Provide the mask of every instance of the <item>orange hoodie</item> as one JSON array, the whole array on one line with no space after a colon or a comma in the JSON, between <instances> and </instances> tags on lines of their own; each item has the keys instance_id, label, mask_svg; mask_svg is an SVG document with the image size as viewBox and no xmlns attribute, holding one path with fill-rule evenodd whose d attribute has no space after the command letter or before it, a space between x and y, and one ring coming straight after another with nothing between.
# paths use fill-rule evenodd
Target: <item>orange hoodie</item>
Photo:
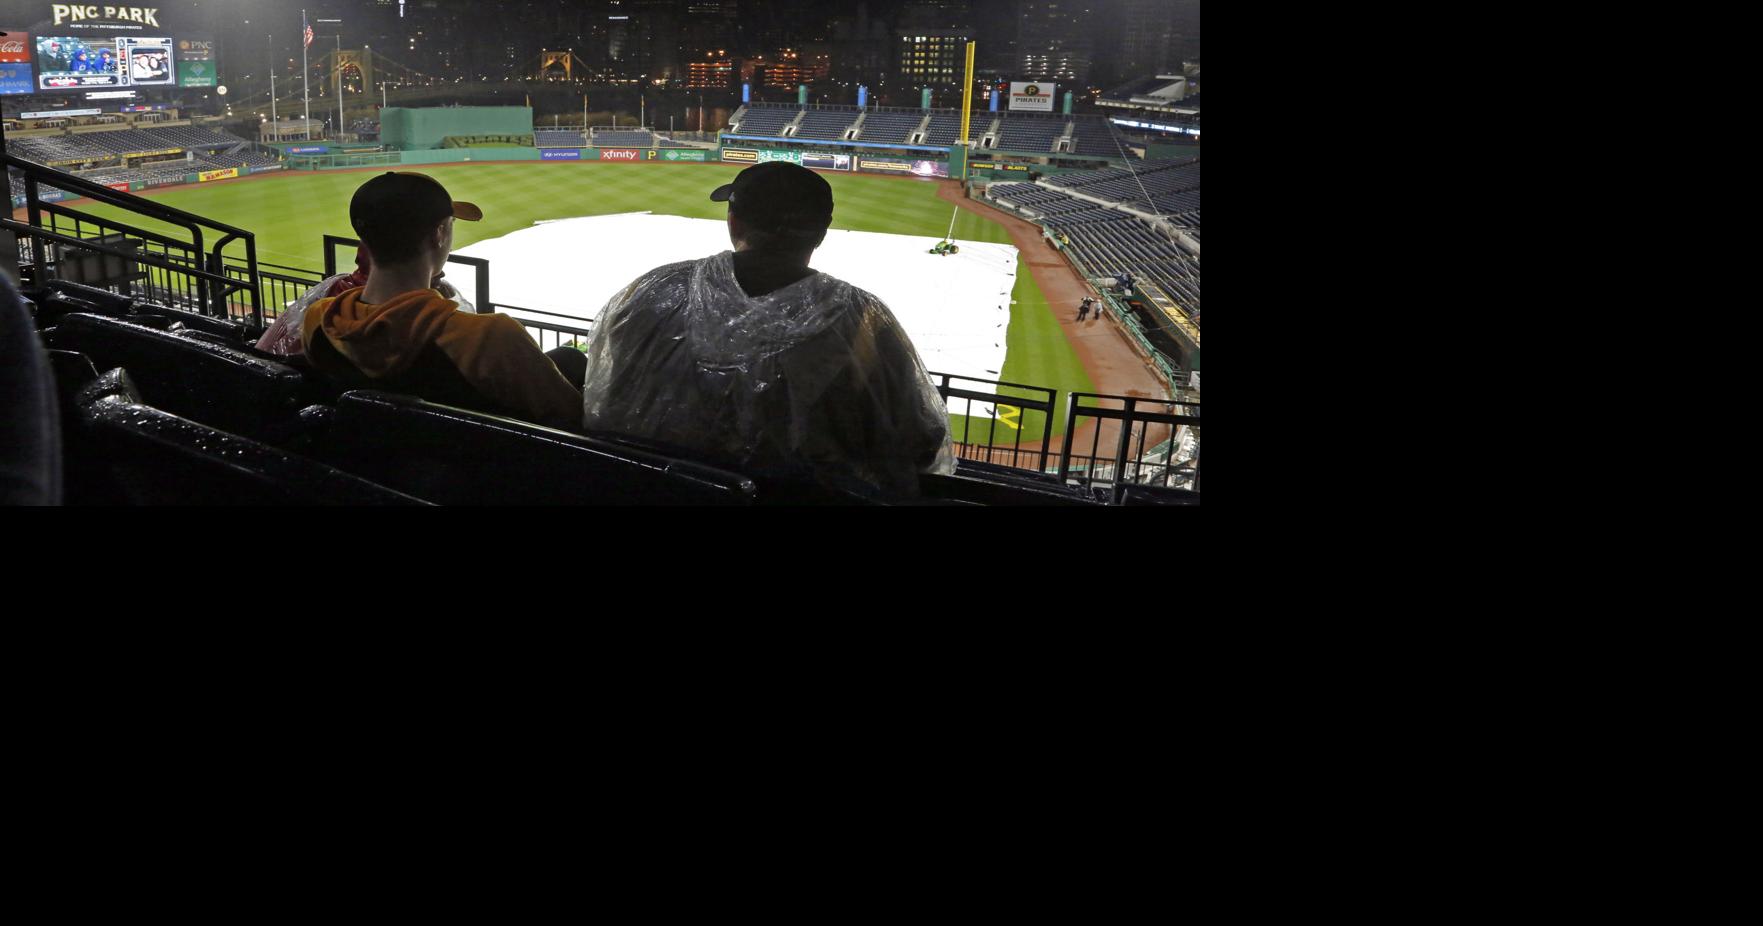
<instances>
[{"instance_id":1,"label":"orange hoodie","mask_svg":"<svg viewBox=\"0 0 1763 926\"><path fill-rule=\"evenodd\" d=\"M322 330L336 351L370 379L390 378L407 371L429 345L437 347L477 391L523 418L553 427L580 431L582 418L582 397L513 317L497 314L460 313L457 304L431 289L402 293L379 305L360 301L365 289L357 289L313 303L302 322L302 342L311 344L314 331Z\"/></svg>"}]
</instances>

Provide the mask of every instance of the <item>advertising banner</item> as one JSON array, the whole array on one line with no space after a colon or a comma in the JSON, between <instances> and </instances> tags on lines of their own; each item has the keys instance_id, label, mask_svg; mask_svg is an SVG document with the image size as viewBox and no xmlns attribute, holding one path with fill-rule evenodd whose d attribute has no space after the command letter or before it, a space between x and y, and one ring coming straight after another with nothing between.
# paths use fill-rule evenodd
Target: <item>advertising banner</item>
<instances>
[{"instance_id":1,"label":"advertising banner","mask_svg":"<svg viewBox=\"0 0 1763 926\"><path fill-rule=\"evenodd\" d=\"M184 149L178 148L150 151L131 152L125 155L125 157L152 157L176 155L183 153Z\"/></svg>"},{"instance_id":2,"label":"advertising banner","mask_svg":"<svg viewBox=\"0 0 1763 926\"><path fill-rule=\"evenodd\" d=\"M578 161L582 159L582 149L551 149L540 150L540 159L546 161Z\"/></svg>"},{"instance_id":3,"label":"advertising banner","mask_svg":"<svg viewBox=\"0 0 1763 926\"><path fill-rule=\"evenodd\" d=\"M115 190L126 192L130 190L130 184L127 182L120 182L118 183L114 183L104 184L109 188Z\"/></svg>"},{"instance_id":4,"label":"advertising banner","mask_svg":"<svg viewBox=\"0 0 1763 926\"><path fill-rule=\"evenodd\" d=\"M285 170L287 166L280 164L275 165L261 166L250 168L248 174L257 174Z\"/></svg>"},{"instance_id":5,"label":"advertising banner","mask_svg":"<svg viewBox=\"0 0 1763 926\"><path fill-rule=\"evenodd\" d=\"M661 160L681 162L707 162L707 152L700 149L665 149L660 151Z\"/></svg>"},{"instance_id":6,"label":"advertising banner","mask_svg":"<svg viewBox=\"0 0 1763 926\"><path fill-rule=\"evenodd\" d=\"M211 62L183 60L176 62L177 87L212 87L216 85L214 64Z\"/></svg>"},{"instance_id":7,"label":"advertising banner","mask_svg":"<svg viewBox=\"0 0 1763 926\"><path fill-rule=\"evenodd\" d=\"M1052 113L1056 85L1051 83L1019 82L1011 82L1010 86L1009 107L1010 111L1028 111Z\"/></svg>"},{"instance_id":8,"label":"advertising banner","mask_svg":"<svg viewBox=\"0 0 1763 926\"><path fill-rule=\"evenodd\" d=\"M184 39L177 42L177 55L180 59L192 61L212 61L214 57L214 42L209 40L200 40Z\"/></svg>"},{"instance_id":9,"label":"advertising banner","mask_svg":"<svg viewBox=\"0 0 1763 926\"><path fill-rule=\"evenodd\" d=\"M858 169L863 170L890 173L912 174L916 176L946 178L948 174L948 166L946 162L924 160L914 161L863 157L858 159Z\"/></svg>"},{"instance_id":10,"label":"advertising banner","mask_svg":"<svg viewBox=\"0 0 1763 926\"><path fill-rule=\"evenodd\" d=\"M613 161L636 162L641 159L641 149L627 148L601 148L599 152L599 159L603 161Z\"/></svg>"},{"instance_id":11,"label":"advertising banner","mask_svg":"<svg viewBox=\"0 0 1763 926\"><path fill-rule=\"evenodd\" d=\"M749 149L723 148L720 155L722 161L729 162L738 162L753 163L758 160L758 152Z\"/></svg>"},{"instance_id":12,"label":"advertising banner","mask_svg":"<svg viewBox=\"0 0 1763 926\"><path fill-rule=\"evenodd\" d=\"M33 73L31 64L30 41L28 34L10 29L0 29L8 34L0 39L0 94L28 94L34 92Z\"/></svg>"},{"instance_id":13,"label":"advertising banner","mask_svg":"<svg viewBox=\"0 0 1763 926\"><path fill-rule=\"evenodd\" d=\"M215 170L199 172L200 182L207 182L216 180L234 178L240 174L238 168L229 168L222 170Z\"/></svg>"},{"instance_id":14,"label":"advertising banner","mask_svg":"<svg viewBox=\"0 0 1763 926\"><path fill-rule=\"evenodd\" d=\"M288 153L293 154L322 154L330 152L329 146L319 145L321 146L307 146L291 147L287 149Z\"/></svg>"},{"instance_id":15,"label":"advertising banner","mask_svg":"<svg viewBox=\"0 0 1763 926\"><path fill-rule=\"evenodd\" d=\"M191 175L180 175L154 178L144 181L145 187L150 188L180 185L190 182Z\"/></svg>"},{"instance_id":16,"label":"advertising banner","mask_svg":"<svg viewBox=\"0 0 1763 926\"><path fill-rule=\"evenodd\" d=\"M93 108L89 109L71 109L34 112L19 112L18 117L24 119L69 117L102 114L102 109Z\"/></svg>"},{"instance_id":17,"label":"advertising banner","mask_svg":"<svg viewBox=\"0 0 1763 926\"><path fill-rule=\"evenodd\" d=\"M800 164L803 156L801 152L790 150L779 150L761 149L758 153L758 162L782 161L791 163Z\"/></svg>"},{"instance_id":18,"label":"advertising banner","mask_svg":"<svg viewBox=\"0 0 1763 926\"><path fill-rule=\"evenodd\" d=\"M848 171L852 169L852 156L847 154L837 154L814 152L806 152L801 155L800 164L807 168L816 169Z\"/></svg>"}]
</instances>

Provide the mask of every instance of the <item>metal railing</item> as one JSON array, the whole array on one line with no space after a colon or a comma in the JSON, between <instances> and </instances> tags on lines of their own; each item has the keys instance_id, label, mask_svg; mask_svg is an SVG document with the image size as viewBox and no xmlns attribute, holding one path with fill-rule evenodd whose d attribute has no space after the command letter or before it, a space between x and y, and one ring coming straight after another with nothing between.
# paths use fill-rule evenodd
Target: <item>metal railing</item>
<instances>
[{"instance_id":1,"label":"metal railing","mask_svg":"<svg viewBox=\"0 0 1763 926\"><path fill-rule=\"evenodd\" d=\"M1048 467L1057 393L1053 389L999 381L985 380L931 371L931 375L945 401L958 400L963 403L958 413L951 403L951 414L962 414L964 420L953 435L958 456L966 459L1040 471ZM1040 435L1037 448L1033 440L1024 448L1022 436L1038 426ZM975 416L972 409L977 400L984 415ZM1004 443L999 441L1001 426L1009 437ZM983 442L975 439L981 430L975 422L983 424ZM1006 387L1028 395L1005 394Z\"/></svg>"},{"instance_id":2,"label":"metal railing","mask_svg":"<svg viewBox=\"0 0 1763 926\"><path fill-rule=\"evenodd\" d=\"M19 235L20 267L37 286L56 277L63 256L75 252L119 258L133 269L113 286L156 298L177 299L177 306L216 316L250 320L259 329L264 322L254 234L244 230L77 177L7 153L0 153L0 160L9 175L15 170L23 183L27 221L20 222L7 213L0 226ZM50 185L70 195L115 207L137 217L180 229L186 237L151 231L114 218L102 218L61 202L43 202L42 191ZM230 259L226 247L236 242L244 242L243 272L230 275L223 270ZM205 237L214 243L205 249Z\"/></svg>"},{"instance_id":3,"label":"metal railing","mask_svg":"<svg viewBox=\"0 0 1763 926\"><path fill-rule=\"evenodd\" d=\"M1101 484L1113 488L1117 499L1123 486L1131 484L1200 490L1200 403L1081 393L1069 394L1065 430L1056 471L1060 481L1092 487ZM1093 420L1088 454L1073 449L1081 419ZM1118 408L1101 405L1080 406L1079 398L1121 404ZM1104 423L1113 423L1113 435L1104 436Z\"/></svg>"}]
</instances>

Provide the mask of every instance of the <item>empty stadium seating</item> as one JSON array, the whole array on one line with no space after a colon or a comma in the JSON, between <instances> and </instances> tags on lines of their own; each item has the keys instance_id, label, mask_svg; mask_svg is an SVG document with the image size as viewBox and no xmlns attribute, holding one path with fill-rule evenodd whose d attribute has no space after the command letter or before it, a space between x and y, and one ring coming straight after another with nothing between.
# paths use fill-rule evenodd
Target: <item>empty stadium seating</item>
<instances>
[{"instance_id":1,"label":"empty stadium seating","mask_svg":"<svg viewBox=\"0 0 1763 926\"><path fill-rule=\"evenodd\" d=\"M336 403L335 413L310 440L311 455L422 498L443 504L482 505L598 504L607 505L746 505L754 501L755 485L744 476L689 461L654 454L611 439L574 434L516 420L429 403L414 397L371 391L346 392Z\"/></svg>"},{"instance_id":2,"label":"empty stadium seating","mask_svg":"<svg viewBox=\"0 0 1763 926\"><path fill-rule=\"evenodd\" d=\"M792 122L800 111L800 107L774 104L752 104L745 108L745 113L738 112L730 119L733 126L731 133L741 135L774 136L781 134L782 130Z\"/></svg>"},{"instance_id":3,"label":"empty stadium seating","mask_svg":"<svg viewBox=\"0 0 1763 926\"><path fill-rule=\"evenodd\" d=\"M1200 175L1200 160L1195 158L1182 161L1135 163L1129 168L1112 168L1090 172L1065 174L1047 178L1045 182L1047 186L1080 191L1089 196L1119 202L1140 210L1168 216L1192 216L1179 224L1198 226Z\"/></svg>"},{"instance_id":4,"label":"empty stadium seating","mask_svg":"<svg viewBox=\"0 0 1763 926\"><path fill-rule=\"evenodd\" d=\"M587 147L583 135L579 130L534 129L535 146L540 148L553 147Z\"/></svg>"},{"instance_id":5,"label":"empty stadium seating","mask_svg":"<svg viewBox=\"0 0 1763 926\"><path fill-rule=\"evenodd\" d=\"M857 141L880 143L888 142L909 143L912 135L924 119L925 113L921 111L898 112L880 111L871 111L865 118Z\"/></svg>"},{"instance_id":6,"label":"empty stadium seating","mask_svg":"<svg viewBox=\"0 0 1763 926\"><path fill-rule=\"evenodd\" d=\"M256 356L240 346L223 346L205 338L186 336L178 324L149 316L119 318L71 312L54 318L40 334L48 348L83 353L102 369L126 368L138 378L146 403L174 414L239 434L274 441L298 430L295 420L301 407L321 397L323 393L292 367ZM167 324L162 330L149 324L156 320Z\"/></svg>"},{"instance_id":7,"label":"empty stadium seating","mask_svg":"<svg viewBox=\"0 0 1763 926\"><path fill-rule=\"evenodd\" d=\"M1117 132L1106 118L1095 116L1075 116L1074 143L1072 153L1081 155L1115 157L1124 157L1124 147L1120 142Z\"/></svg>"},{"instance_id":8,"label":"empty stadium seating","mask_svg":"<svg viewBox=\"0 0 1763 926\"><path fill-rule=\"evenodd\" d=\"M804 112L801 123L793 137L806 139L841 140L860 114L858 110L853 108L839 110L809 109Z\"/></svg>"},{"instance_id":9,"label":"empty stadium seating","mask_svg":"<svg viewBox=\"0 0 1763 926\"><path fill-rule=\"evenodd\" d=\"M149 405L126 371L116 368L84 385L73 395L65 438L65 490L69 505L421 505L422 501L313 460L192 421ZM63 353L57 371L76 371L83 358L73 360Z\"/></svg>"},{"instance_id":10,"label":"empty stadium seating","mask_svg":"<svg viewBox=\"0 0 1763 926\"><path fill-rule=\"evenodd\" d=\"M593 133L593 145L597 147L627 147L646 148L654 146L655 138L654 134L647 130L629 130L595 129Z\"/></svg>"},{"instance_id":11,"label":"empty stadium seating","mask_svg":"<svg viewBox=\"0 0 1763 926\"><path fill-rule=\"evenodd\" d=\"M1041 116L1013 114L1003 120L994 149L1027 152L1052 152L1055 141L1063 135L1068 124L1067 117Z\"/></svg>"},{"instance_id":12,"label":"empty stadium seating","mask_svg":"<svg viewBox=\"0 0 1763 926\"><path fill-rule=\"evenodd\" d=\"M923 144L936 146L941 145L945 146L955 144L960 134L960 115L952 111L933 111Z\"/></svg>"}]
</instances>

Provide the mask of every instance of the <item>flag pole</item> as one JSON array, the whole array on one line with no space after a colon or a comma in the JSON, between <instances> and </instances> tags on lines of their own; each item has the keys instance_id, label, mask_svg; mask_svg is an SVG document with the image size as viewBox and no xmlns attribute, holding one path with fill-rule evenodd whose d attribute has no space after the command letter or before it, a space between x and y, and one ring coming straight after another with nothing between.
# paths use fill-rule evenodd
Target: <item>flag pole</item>
<instances>
[{"instance_id":1,"label":"flag pole","mask_svg":"<svg viewBox=\"0 0 1763 926\"><path fill-rule=\"evenodd\" d=\"M305 30L309 28L306 24L306 12L303 8L302 12L303 26L302 42L303 88L303 105L305 138L310 142L310 111L308 77L309 73L309 66L307 54L307 47L309 43L306 39Z\"/></svg>"},{"instance_id":2,"label":"flag pole","mask_svg":"<svg viewBox=\"0 0 1763 926\"><path fill-rule=\"evenodd\" d=\"M340 32L336 37L336 52L333 63L337 76L336 80L339 118L336 131L333 135L333 141L340 141L344 126L344 120L342 74L342 63L340 55Z\"/></svg>"},{"instance_id":3,"label":"flag pole","mask_svg":"<svg viewBox=\"0 0 1763 926\"><path fill-rule=\"evenodd\" d=\"M277 118L274 65L275 59L275 51L273 45L273 34L269 34L269 52L271 56L270 68L271 110L272 133L276 141L280 143L279 132L279 123Z\"/></svg>"}]
</instances>

